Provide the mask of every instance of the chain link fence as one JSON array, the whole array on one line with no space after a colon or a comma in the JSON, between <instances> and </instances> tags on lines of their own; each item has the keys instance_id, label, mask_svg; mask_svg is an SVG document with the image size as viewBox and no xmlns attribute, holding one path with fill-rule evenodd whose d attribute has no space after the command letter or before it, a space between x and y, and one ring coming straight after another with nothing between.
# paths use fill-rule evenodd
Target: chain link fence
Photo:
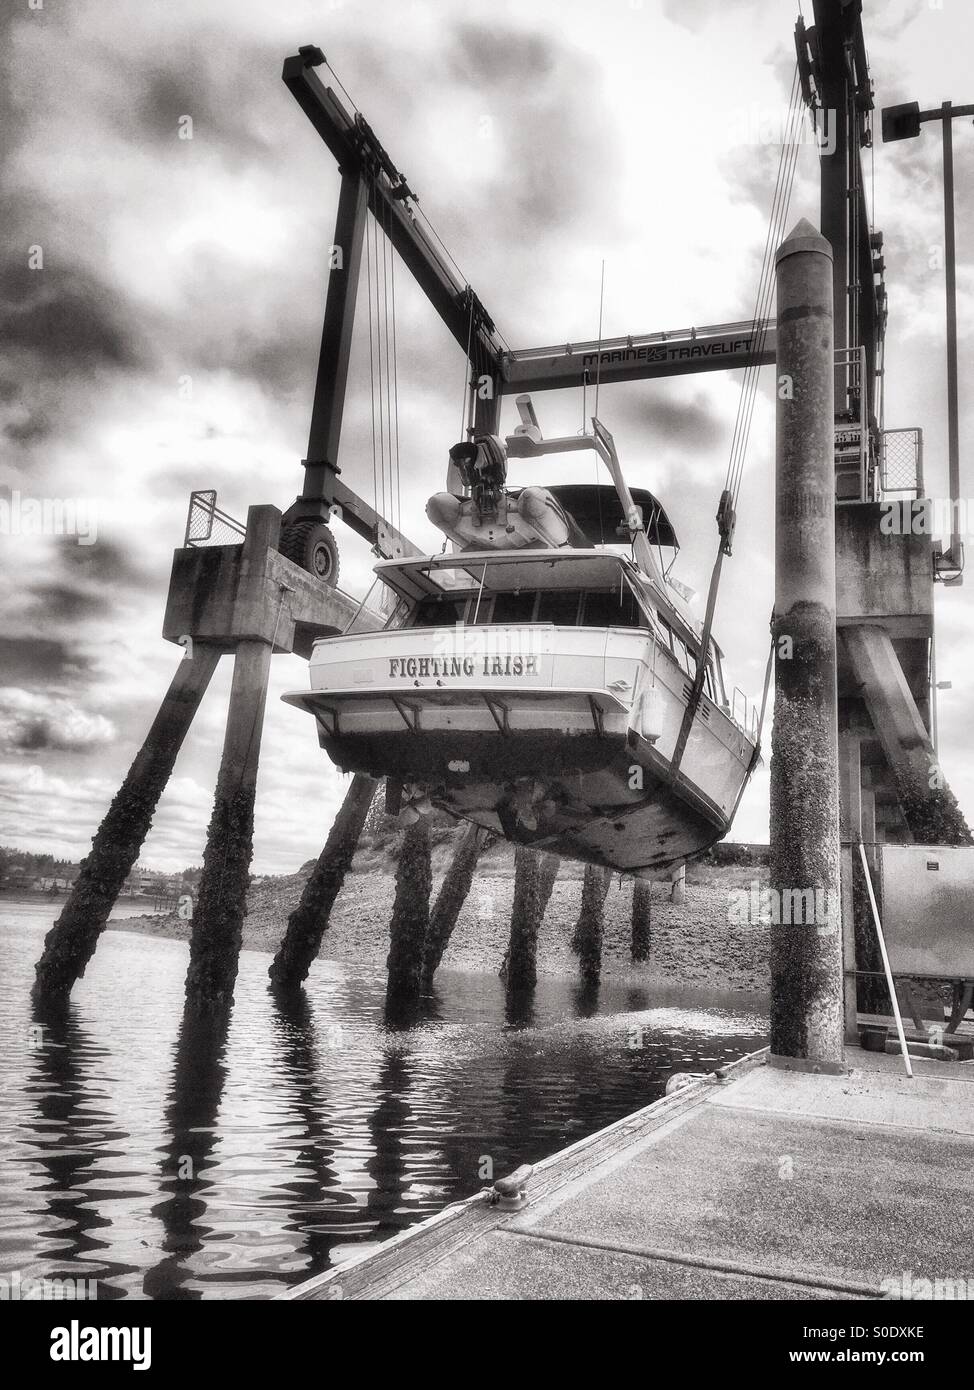
<instances>
[{"instance_id":1,"label":"chain link fence","mask_svg":"<svg viewBox=\"0 0 974 1390\"><path fill-rule=\"evenodd\" d=\"M922 430L918 428L883 430L881 449L881 486L883 493L909 493L918 499L924 496Z\"/></svg>"},{"instance_id":2,"label":"chain link fence","mask_svg":"<svg viewBox=\"0 0 974 1390\"><path fill-rule=\"evenodd\" d=\"M218 508L216 502L217 494L215 490L199 490L191 493L188 512L184 544L188 547L241 544L247 530L244 525Z\"/></svg>"}]
</instances>

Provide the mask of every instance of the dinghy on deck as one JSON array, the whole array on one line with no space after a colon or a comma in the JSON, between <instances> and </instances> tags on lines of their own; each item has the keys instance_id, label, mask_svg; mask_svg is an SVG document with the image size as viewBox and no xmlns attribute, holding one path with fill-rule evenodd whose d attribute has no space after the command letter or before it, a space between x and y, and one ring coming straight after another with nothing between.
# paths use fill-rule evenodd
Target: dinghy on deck
<instances>
[{"instance_id":1,"label":"dinghy on deck","mask_svg":"<svg viewBox=\"0 0 974 1390\"><path fill-rule=\"evenodd\" d=\"M316 717L320 744L341 769L387 779L392 802L423 809L432 804L520 843L649 877L704 851L726 833L757 754L757 718L738 691L728 696L718 644L709 640L695 699L701 632L686 603L687 590L670 579L664 549L677 550L676 534L654 496L626 486L609 432L596 420L593 435L547 443L518 436L460 445L451 454L451 481L464 489L432 498L428 513L454 541L454 552L378 563L374 571L393 608L382 630L356 631L316 641L310 663L311 689L283 697ZM506 454L545 453L595 447L612 474L614 487L564 485L515 491L506 488Z\"/></svg>"}]
</instances>

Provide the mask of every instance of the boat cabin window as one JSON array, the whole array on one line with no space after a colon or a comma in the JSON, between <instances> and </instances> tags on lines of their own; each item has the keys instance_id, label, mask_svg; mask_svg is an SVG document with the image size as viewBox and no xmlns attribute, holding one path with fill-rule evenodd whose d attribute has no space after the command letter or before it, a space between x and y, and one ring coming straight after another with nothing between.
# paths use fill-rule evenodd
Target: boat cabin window
<instances>
[{"instance_id":1,"label":"boat cabin window","mask_svg":"<svg viewBox=\"0 0 974 1390\"><path fill-rule=\"evenodd\" d=\"M696 676L697 649L692 647L662 619L659 619L665 638L672 653L685 673L692 678ZM712 643L706 664L704 676L704 692L714 703L722 706L726 705L726 699L723 693L722 682L718 674L715 654Z\"/></svg>"},{"instance_id":2,"label":"boat cabin window","mask_svg":"<svg viewBox=\"0 0 974 1390\"><path fill-rule=\"evenodd\" d=\"M509 624L528 623L533 620L536 598L535 592L511 591L497 594L494 598L490 621L496 624Z\"/></svg>"},{"instance_id":3,"label":"boat cabin window","mask_svg":"<svg viewBox=\"0 0 974 1390\"><path fill-rule=\"evenodd\" d=\"M610 592L587 592L584 598L584 609L582 617L582 625L588 627L606 627L610 626L637 627L648 627L648 621L640 607L633 590L627 585L620 591L618 587Z\"/></svg>"},{"instance_id":4,"label":"boat cabin window","mask_svg":"<svg viewBox=\"0 0 974 1390\"><path fill-rule=\"evenodd\" d=\"M420 627L451 626L464 621L478 625L549 623L557 626L612 627L648 627L648 621L631 589L626 585L620 594L618 586L609 592L555 589L499 592L493 595L487 592L462 599L430 598L422 600L415 605L408 625Z\"/></svg>"},{"instance_id":5,"label":"boat cabin window","mask_svg":"<svg viewBox=\"0 0 974 1390\"><path fill-rule=\"evenodd\" d=\"M463 621L466 604L465 600L460 601L438 598L430 598L420 602L415 609L410 626L428 627L439 626L453 626Z\"/></svg>"},{"instance_id":6,"label":"boat cabin window","mask_svg":"<svg viewBox=\"0 0 974 1390\"><path fill-rule=\"evenodd\" d=\"M560 626L577 626L582 599L582 594L578 591L549 590L538 593L535 622L550 623Z\"/></svg>"}]
</instances>

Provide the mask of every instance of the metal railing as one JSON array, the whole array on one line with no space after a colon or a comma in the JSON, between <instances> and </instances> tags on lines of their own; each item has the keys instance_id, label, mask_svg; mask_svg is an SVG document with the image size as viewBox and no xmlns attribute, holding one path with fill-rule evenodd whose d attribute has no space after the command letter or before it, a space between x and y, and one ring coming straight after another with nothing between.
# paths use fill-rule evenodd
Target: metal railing
<instances>
[{"instance_id":1,"label":"metal railing","mask_svg":"<svg viewBox=\"0 0 974 1390\"><path fill-rule=\"evenodd\" d=\"M216 490L198 490L191 493L188 510L184 546L189 547L241 544L246 533L246 526L218 508L216 502L217 495Z\"/></svg>"},{"instance_id":2,"label":"metal railing","mask_svg":"<svg viewBox=\"0 0 974 1390\"><path fill-rule=\"evenodd\" d=\"M903 428L883 431L881 437L880 470L881 487L884 494L895 493L905 493L918 500L924 496L922 428Z\"/></svg>"},{"instance_id":3,"label":"metal railing","mask_svg":"<svg viewBox=\"0 0 974 1390\"><path fill-rule=\"evenodd\" d=\"M865 350L863 345L835 351L835 363L837 374L845 383L845 399L855 404L858 411L858 419L837 420L835 427L834 445L837 503L854 503L874 500L876 488L876 466L871 454L867 407Z\"/></svg>"},{"instance_id":4,"label":"metal railing","mask_svg":"<svg viewBox=\"0 0 974 1390\"><path fill-rule=\"evenodd\" d=\"M732 691L730 706L728 712L731 719L746 736L754 743L757 738L759 721L758 708L756 704L750 700L740 687L735 686Z\"/></svg>"}]
</instances>

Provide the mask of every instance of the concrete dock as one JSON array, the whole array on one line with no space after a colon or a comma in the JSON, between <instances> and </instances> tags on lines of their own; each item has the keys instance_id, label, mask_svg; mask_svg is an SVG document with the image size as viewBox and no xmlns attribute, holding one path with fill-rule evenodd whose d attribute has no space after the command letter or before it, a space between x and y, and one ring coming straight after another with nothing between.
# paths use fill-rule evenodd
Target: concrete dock
<instances>
[{"instance_id":1,"label":"concrete dock","mask_svg":"<svg viewBox=\"0 0 974 1390\"><path fill-rule=\"evenodd\" d=\"M506 1211L480 1194L449 1208L365 1254L288 1291L284 1299L505 1300L721 1299L776 1300L859 1299L956 1296L958 1286L974 1295L971 1212L974 1195L974 1065L913 1059L914 1079L906 1078L900 1058L848 1048L842 1075L778 1068L763 1051L699 1080L537 1164L522 1208Z\"/></svg>"}]
</instances>

